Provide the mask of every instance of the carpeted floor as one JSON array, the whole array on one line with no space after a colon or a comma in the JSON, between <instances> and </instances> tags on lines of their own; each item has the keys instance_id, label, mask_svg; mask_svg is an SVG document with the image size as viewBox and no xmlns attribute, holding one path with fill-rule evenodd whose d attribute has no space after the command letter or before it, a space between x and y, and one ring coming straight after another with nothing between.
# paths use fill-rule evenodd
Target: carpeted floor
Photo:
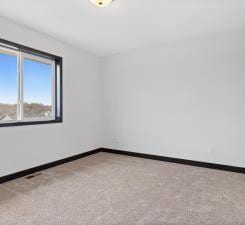
<instances>
[{"instance_id":1,"label":"carpeted floor","mask_svg":"<svg viewBox=\"0 0 245 225\"><path fill-rule=\"evenodd\" d=\"M23 178L0 185L0 225L245 225L245 175L221 171L150 160L105 153L99 153L94 155L44 171L37 177L30 179Z\"/></svg>"}]
</instances>

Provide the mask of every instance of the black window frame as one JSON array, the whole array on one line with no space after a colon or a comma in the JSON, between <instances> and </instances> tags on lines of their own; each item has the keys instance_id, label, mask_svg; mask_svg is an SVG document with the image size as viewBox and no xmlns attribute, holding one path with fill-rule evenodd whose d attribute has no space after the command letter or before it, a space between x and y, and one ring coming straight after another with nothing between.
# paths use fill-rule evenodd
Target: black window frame
<instances>
[{"instance_id":1,"label":"black window frame","mask_svg":"<svg viewBox=\"0 0 245 225\"><path fill-rule=\"evenodd\" d=\"M5 47L11 49L11 47L16 50L21 52L30 54L44 58L54 60L55 64L55 119L37 121L39 120L31 121L18 121L3 123L0 122L0 127L10 127L17 126L36 125L47 124L62 123L63 121L63 58L59 56L52 54L23 45L10 41L0 38L0 46ZM59 84L58 84L57 83L57 79L59 75ZM59 113L58 110L58 104L59 106ZM59 66L59 72L57 69ZM58 90L58 85L60 86ZM59 100L58 97L58 93L59 95Z\"/></svg>"}]
</instances>

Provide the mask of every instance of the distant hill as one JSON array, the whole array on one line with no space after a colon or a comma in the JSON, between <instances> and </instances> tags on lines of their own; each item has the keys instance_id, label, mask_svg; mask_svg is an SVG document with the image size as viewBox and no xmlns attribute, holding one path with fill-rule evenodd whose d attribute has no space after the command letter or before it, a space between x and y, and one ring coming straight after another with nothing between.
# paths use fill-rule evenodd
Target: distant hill
<instances>
[{"instance_id":1,"label":"distant hill","mask_svg":"<svg viewBox=\"0 0 245 225\"><path fill-rule=\"evenodd\" d=\"M47 105L45 105L38 103L24 103L24 115L26 118L31 117L50 117L52 109L52 107ZM0 121L2 117L6 116L9 118L14 119L12 120L16 119L17 105L15 104L6 104L0 103Z\"/></svg>"},{"instance_id":2,"label":"distant hill","mask_svg":"<svg viewBox=\"0 0 245 225\"><path fill-rule=\"evenodd\" d=\"M25 117L49 117L45 115L49 115L50 116L52 109L52 107L50 106L45 105L37 103L33 103L27 104L29 103L24 103L24 113Z\"/></svg>"}]
</instances>

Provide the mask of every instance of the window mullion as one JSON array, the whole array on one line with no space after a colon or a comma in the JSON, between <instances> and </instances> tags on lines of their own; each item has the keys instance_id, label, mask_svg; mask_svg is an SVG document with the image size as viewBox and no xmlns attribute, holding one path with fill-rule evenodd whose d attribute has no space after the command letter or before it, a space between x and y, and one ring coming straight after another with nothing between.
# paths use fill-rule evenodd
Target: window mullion
<instances>
[{"instance_id":1,"label":"window mullion","mask_svg":"<svg viewBox=\"0 0 245 225\"><path fill-rule=\"evenodd\" d=\"M22 119L23 121L23 57L21 52L19 52L18 57L18 101L17 116L17 120L21 121Z\"/></svg>"}]
</instances>

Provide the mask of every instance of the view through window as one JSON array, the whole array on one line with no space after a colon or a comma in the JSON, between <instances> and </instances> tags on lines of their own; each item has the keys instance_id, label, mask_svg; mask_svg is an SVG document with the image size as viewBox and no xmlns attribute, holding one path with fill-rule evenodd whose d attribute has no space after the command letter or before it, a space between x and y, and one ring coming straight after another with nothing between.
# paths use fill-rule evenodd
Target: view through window
<instances>
[{"instance_id":1,"label":"view through window","mask_svg":"<svg viewBox=\"0 0 245 225\"><path fill-rule=\"evenodd\" d=\"M13 54L6 54L6 51L1 50L3 51L0 51L0 121L4 121L15 120L17 119L17 102L18 104L17 97L17 56Z\"/></svg>"},{"instance_id":2,"label":"view through window","mask_svg":"<svg viewBox=\"0 0 245 225\"><path fill-rule=\"evenodd\" d=\"M17 49L12 49L4 46L0 46L0 124L11 123L41 121L50 121L61 120L61 78L60 70L61 64L55 58L45 57L35 54L28 53Z\"/></svg>"},{"instance_id":3,"label":"view through window","mask_svg":"<svg viewBox=\"0 0 245 225\"><path fill-rule=\"evenodd\" d=\"M53 99L52 98L53 94L52 91L53 79L53 75L52 71L53 69L51 64L45 64L41 62L33 61L25 58L23 65L23 85L24 93L23 91L24 96L23 97L24 103L23 108L24 106L24 113L23 118L52 118L53 112L52 103Z\"/></svg>"}]
</instances>

